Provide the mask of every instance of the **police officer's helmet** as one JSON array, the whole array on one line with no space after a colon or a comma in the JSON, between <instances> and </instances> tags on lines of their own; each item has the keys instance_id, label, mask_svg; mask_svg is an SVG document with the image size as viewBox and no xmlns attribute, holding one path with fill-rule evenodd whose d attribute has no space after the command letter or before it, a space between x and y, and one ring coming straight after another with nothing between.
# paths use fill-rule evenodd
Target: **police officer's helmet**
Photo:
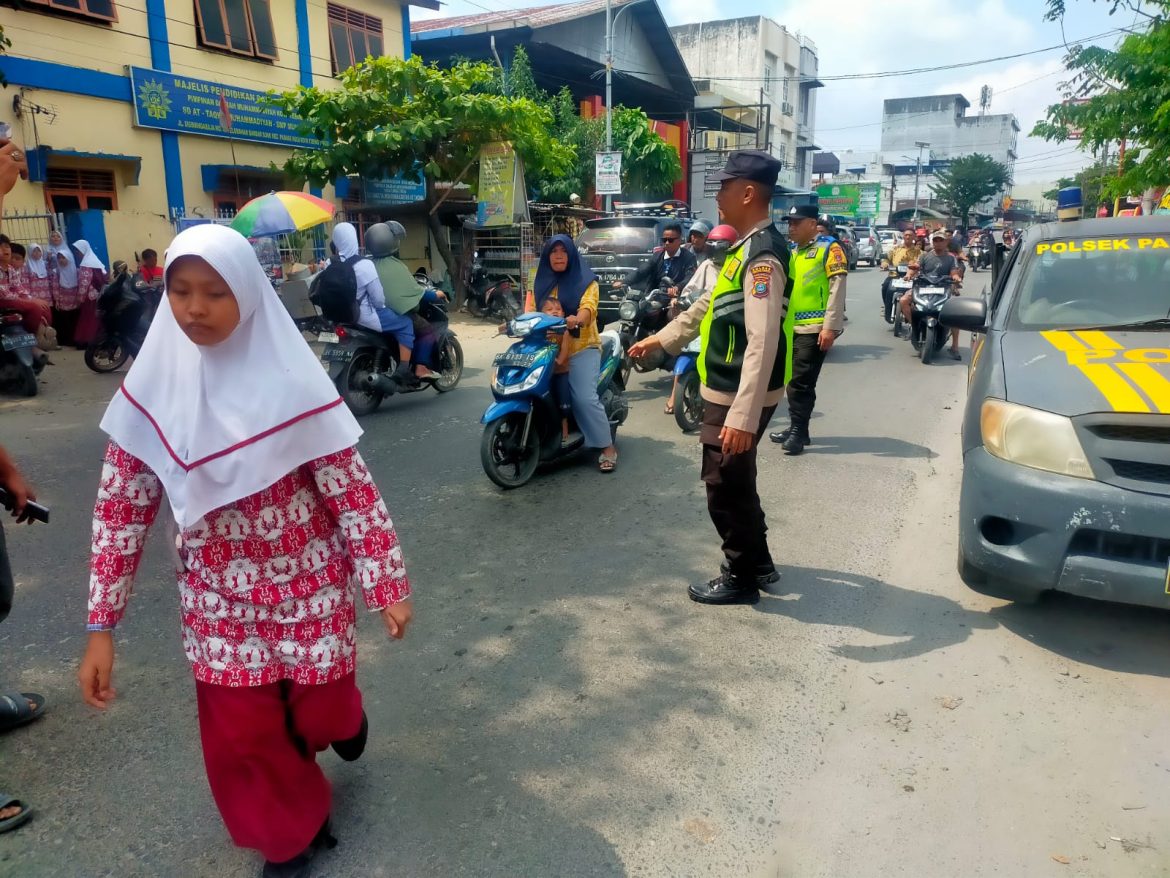
<instances>
[{"instance_id":1,"label":"police officer's helmet","mask_svg":"<svg viewBox=\"0 0 1170 878\"><path fill-rule=\"evenodd\" d=\"M405 238L406 234L404 227L396 221L385 223L377 223L372 225L366 230L365 239L366 248L371 255L376 258L391 256L399 252L401 241Z\"/></svg>"}]
</instances>

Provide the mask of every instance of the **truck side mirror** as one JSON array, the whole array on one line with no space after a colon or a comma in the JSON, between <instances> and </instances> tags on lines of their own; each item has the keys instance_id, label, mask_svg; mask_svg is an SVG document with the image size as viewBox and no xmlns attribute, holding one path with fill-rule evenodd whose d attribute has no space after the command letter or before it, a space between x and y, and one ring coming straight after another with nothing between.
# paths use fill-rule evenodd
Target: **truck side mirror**
<instances>
[{"instance_id":1,"label":"truck side mirror","mask_svg":"<svg viewBox=\"0 0 1170 878\"><path fill-rule=\"evenodd\" d=\"M987 308L986 303L980 298L952 297L942 306L939 319L946 328L975 332L986 332Z\"/></svg>"}]
</instances>

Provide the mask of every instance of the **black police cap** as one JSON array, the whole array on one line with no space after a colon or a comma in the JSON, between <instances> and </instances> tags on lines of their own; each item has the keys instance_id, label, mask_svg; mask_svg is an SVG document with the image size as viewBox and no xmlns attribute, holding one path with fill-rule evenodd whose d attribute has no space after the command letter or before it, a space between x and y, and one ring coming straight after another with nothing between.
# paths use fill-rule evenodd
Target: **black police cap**
<instances>
[{"instance_id":1,"label":"black police cap","mask_svg":"<svg viewBox=\"0 0 1170 878\"><path fill-rule=\"evenodd\" d=\"M762 183L770 187L775 187L782 163L769 153L761 150L739 150L730 154L723 170L713 175L709 179L714 182L740 178Z\"/></svg>"},{"instance_id":2,"label":"black police cap","mask_svg":"<svg viewBox=\"0 0 1170 878\"><path fill-rule=\"evenodd\" d=\"M804 205L796 205L790 208L788 214L783 217L781 221L786 221L798 219L809 218L820 220L816 206L806 204Z\"/></svg>"}]
</instances>

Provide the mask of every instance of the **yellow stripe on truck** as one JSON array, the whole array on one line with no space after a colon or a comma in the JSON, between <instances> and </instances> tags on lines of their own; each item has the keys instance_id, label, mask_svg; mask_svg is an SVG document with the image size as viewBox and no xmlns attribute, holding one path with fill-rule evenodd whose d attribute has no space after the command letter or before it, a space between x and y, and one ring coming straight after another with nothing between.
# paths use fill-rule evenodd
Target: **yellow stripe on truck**
<instances>
[{"instance_id":1,"label":"yellow stripe on truck","mask_svg":"<svg viewBox=\"0 0 1170 878\"><path fill-rule=\"evenodd\" d=\"M1108 363L1094 362L1095 352L1100 351L1109 357L1123 347L1103 332L1095 331L1082 331L1079 339L1071 332L1051 330L1040 333L1044 339L1066 355L1071 366L1075 365L1094 385L1114 411L1130 413L1149 413L1152 409L1124 376ZM1145 365L1138 363L1130 363L1125 365ZM1081 340L1092 343L1092 348ZM1156 378L1162 378L1155 372Z\"/></svg>"},{"instance_id":2,"label":"yellow stripe on truck","mask_svg":"<svg viewBox=\"0 0 1170 878\"><path fill-rule=\"evenodd\" d=\"M1165 413L1170 413L1170 381L1149 364L1128 362L1119 364L1118 368L1135 384L1146 394L1160 412Z\"/></svg>"}]
</instances>

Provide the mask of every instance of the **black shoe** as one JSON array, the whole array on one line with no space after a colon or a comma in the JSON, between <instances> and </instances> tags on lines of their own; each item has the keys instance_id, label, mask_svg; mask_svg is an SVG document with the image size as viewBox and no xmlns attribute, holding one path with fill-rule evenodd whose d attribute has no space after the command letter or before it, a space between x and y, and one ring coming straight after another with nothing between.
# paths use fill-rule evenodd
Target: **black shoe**
<instances>
[{"instance_id":1,"label":"black shoe","mask_svg":"<svg viewBox=\"0 0 1170 878\"><path fill-rule=\"evenodd\" d=\"M779 581L781 577L780 573L775 569L774 563L770 562L758 564L756 567L754 576L756 587L763 590L769 585ZM724 560L720 566L721 572L725 575L730 572L730 566L728 561Z\"/></svg>"},{"instance_id":2,"label":"black shoe","mask_svg":"<svg viewBox=\"0 0 1170 878\"><path fill-rule=\"evenodd\" d=\"M755 584L745 585L733 574L725 573L701 585L692 585L688 587L688 596L695 602L714 605L756 603L759 599L759 591Z\"/></svg>"},{"instance_id":3,"label":"black shoe","mask_svg":"<svg viewBox=\"0 0 1170 878\"><path fill-rule=\"evenodd\" d=\"M788 427L783 430L770 433L769 438L774 442L780 444L786 443L792 432L792 427ZM803 435L803 440L805 445L812 444L811 438L806 430Z\"/></svg>"},{"instance_id":4,"label":"black shoe","mask_svg":"<svg viewBox=\"0 0 1170 878\"><path fill-rule=\"evenodd\" d=\"M311 862L320 850L331 850L337 846L337 840L331 833L330 821L328 817L307 848L300 854L290 860L279 862L266 861L261 872L261 878L311 878Z\"/></svg>"},{"instance_id":5,"label":"black shoe","mask_svg":"<svg viewBox=\"0 0 1170 878\"><path fill-rule=\"evenodd\" d=\"M363 712L361 727L356 735L349 739L332 742L331 747L340 758L348 762L356 761L363 753L367 744L369 728L367 715Z\"/></svg>"},{"instance_id":6,"label":"black shoe","mask_svg":"<svg viewBox=\"0 0 1170 878\"><path fill-rule=\"evenodd\" d=\"M801 454L806 446L809 442L806 436L792 433L791 432L782 444L782 448L785 455L794 456Z\"/></svg>"}]
</instances>

